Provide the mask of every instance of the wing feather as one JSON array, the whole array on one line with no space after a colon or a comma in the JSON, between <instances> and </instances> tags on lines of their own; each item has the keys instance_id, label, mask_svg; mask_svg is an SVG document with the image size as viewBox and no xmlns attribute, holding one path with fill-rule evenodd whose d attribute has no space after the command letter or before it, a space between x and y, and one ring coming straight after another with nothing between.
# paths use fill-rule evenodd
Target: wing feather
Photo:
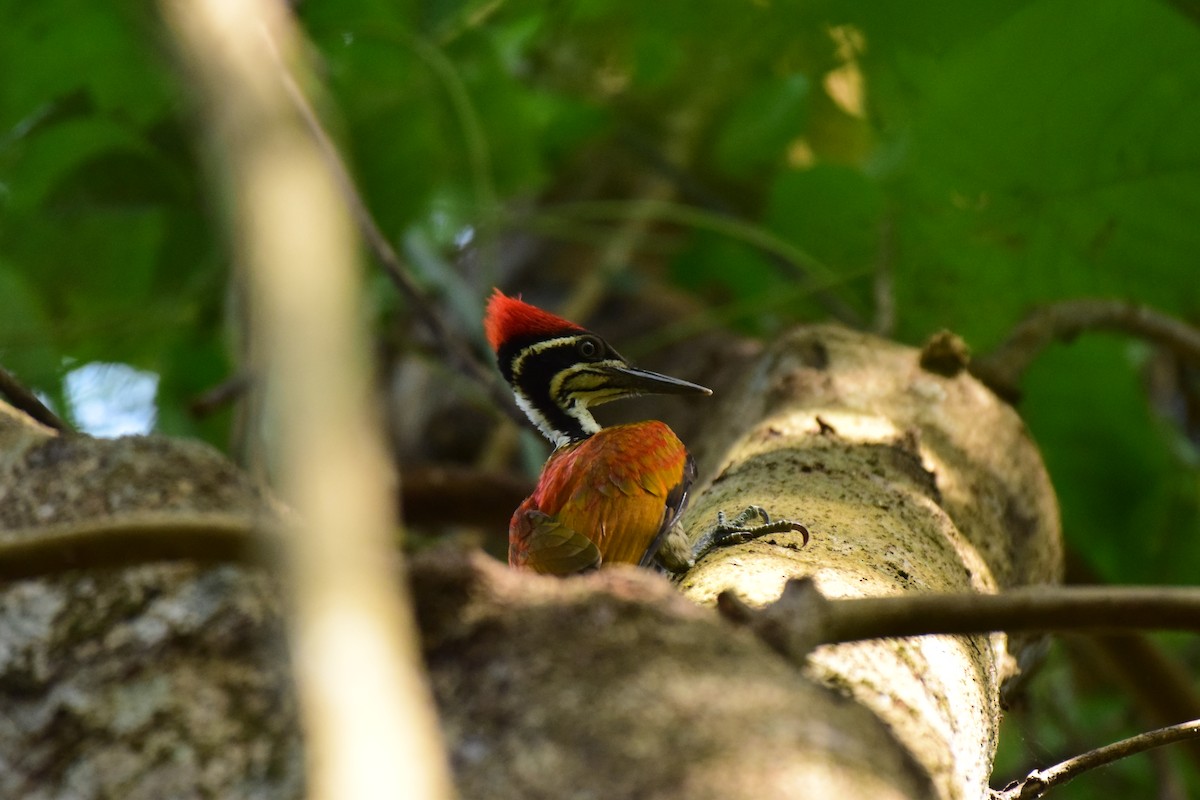
<instances>
[{"instance_id":1,"label":"wing feather","mask_svg":"<svg viewBox=\"0 0 1200 800\"><path fill-rule=\"evenodd\" d=\"M561 575L572 574L599 567L602 560L600 549L587 537L539 510L518 511L510 531L510 564L527 566L539 573Z\"/></svg>"},{"instance_id":2,"label":"wing feather","mask_svg":"<svg viewBox=\"0 0 1200 800\"><path fill-rule=\"evenodd\" d=\"M649 564L670 527L676 521L686 501L687 490L695 476L695 465L681 442L663 422L650 421L606 428L581 442L559 449L548 459L536 492L515 513L510 531L510 563L525 564L541 572L564 574L608 563Z\"/></svg>"}]
</instances>

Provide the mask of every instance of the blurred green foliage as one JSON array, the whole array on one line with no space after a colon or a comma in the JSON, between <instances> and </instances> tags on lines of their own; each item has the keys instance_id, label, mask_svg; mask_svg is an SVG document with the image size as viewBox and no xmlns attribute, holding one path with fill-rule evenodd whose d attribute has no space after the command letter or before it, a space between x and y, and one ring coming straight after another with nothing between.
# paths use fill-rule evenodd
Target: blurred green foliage
<instances>
[{"instance_id":1,"label":"blurred green foliage","mask_svg":"<svg viewBox=\"0 0 1200 800\"><path fill-rule=\"evenodd\" d=\"M960 332L978 352L994 346L1023 314L1040 303L1080 296L1126 297L1186 318L1200 319L1200 13L1154 0L985 0L905 4L850 0L727 3L629 0L346 0L336 3L298 2L324 93L317 103L345 147L368 203L389 237L459 256L466 240L492 256L508 230L527 229L594 249L607 233L587 201L615 201L616 217L649 177L671 187L674 202L708 215L710 225L677 215L644 269L701 298L716 319L732 308L739 331L769 336L782 326L830 316L862 326L877 318L875 276L890 273L896 338L915 343L943 326ZM203 169L206 152L159 21L146 3L0 0L0 333L0 363L61 404L63 369L93 359L126 362L161 374L160 427L223 442L226 419L197 422L186 404L232 370L226 325L229 267ZM1026 379L1022 409L1043 451L1061 497L1067 538L1108 580L1195 583L1200 563L1200 490L1193 444L1151 408L1174 402L1146 391L1147 348L1103 336L1051 350ZM464 279L479 298L500 274L488 263Z\"/></svg>"}]
</instances>

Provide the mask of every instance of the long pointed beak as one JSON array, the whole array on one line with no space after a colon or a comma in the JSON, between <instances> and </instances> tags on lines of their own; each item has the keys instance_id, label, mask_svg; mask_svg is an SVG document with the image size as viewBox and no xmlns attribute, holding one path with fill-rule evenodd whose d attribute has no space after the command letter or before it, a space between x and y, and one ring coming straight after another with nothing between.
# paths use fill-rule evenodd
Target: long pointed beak
<instances>
[{"instance_id":1,"label":"long pointed beak","mask_svg":"<svg viewBox=\"0 0 1200 800\"><path fill-rule=\"evenodd\" d=\"M607 374L606 389L616 389L620 394L611 398L616 400L618 396L630 396L646 394L712 395L712 390L700 385L669 376L628 366L605 368Z\"/></svg>"}]
</instances>

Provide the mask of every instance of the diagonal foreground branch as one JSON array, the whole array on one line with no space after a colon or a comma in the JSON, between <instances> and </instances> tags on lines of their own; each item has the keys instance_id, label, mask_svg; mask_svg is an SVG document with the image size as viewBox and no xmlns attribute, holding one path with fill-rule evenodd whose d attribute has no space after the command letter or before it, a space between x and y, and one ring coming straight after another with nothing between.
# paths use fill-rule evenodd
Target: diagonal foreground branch
<instances>
[{"instance_id":1,"label":"diagonal foreground branch","mask_svg":"<svg viewBox=\"0 0 1200 800\"><path fill-rule=\"evenodd\" d=\"M66 431L70 429L66 422L45 406L37 396L16 379L11 373L0 366L0 395L5 396L13 406L23 411L39 422L53 429L60 431Z\"/></svg>"},{"instance_id":2,"label":"diagonal foreground branch","mask_svg":"<svg viewBox=\"0 0 1200 800\"><path fill-rule=\"evenodd\" d=\"M453 795L446 762L415 649L411 614L396 592L385 462L368 408L366 345L356 307L360 291L352 226L325 161L295 115L270 53L276 46L283 60L295 62L299 42L283 4L260 0L162 0L163 11L200 88L219 177L232 201L232 225L255 316L254 343L268 368L275 415L282 422L277 455L283 491L302 517L283 538L294 609L292 649L306 732L310 798L443 798Z\"/></svg>"}]
</instances>

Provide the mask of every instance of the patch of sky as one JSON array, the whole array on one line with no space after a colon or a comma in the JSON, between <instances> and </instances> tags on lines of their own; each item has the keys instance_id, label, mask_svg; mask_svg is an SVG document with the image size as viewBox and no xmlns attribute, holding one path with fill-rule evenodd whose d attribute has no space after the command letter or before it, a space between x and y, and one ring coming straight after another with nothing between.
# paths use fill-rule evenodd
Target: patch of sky
<instances>
[{"instance_id":1,"label":"patch of sky","mask_svg":"<svg viewBox=\"0 0 1200 800\"><path fill-rule=\"evenodd\" d=\"M126 435L145 434L153 429L157 417L156 398L159 378L157 374L119 363L90 362L68 372L65 378L65 392L71 418L81 431L96 437L111 438Z\"/></svg>"}]
</instances>

